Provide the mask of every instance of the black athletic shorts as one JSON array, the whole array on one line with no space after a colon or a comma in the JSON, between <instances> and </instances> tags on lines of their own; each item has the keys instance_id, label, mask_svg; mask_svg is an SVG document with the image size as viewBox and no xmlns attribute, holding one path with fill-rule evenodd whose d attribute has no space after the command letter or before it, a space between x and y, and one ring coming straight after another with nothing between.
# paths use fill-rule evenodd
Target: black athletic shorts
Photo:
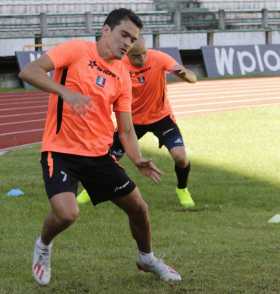
<instances>
[{"instance_id":1,"label":"black athletic shorts","mask_svg":"<svg viewBox=\"0 0 280 294\"><path fill-rule=\"evenodd\" d=\"M173 147L184 146L184 142L180 131L176 123L172 120L170 116L168 116L154 123L146 125L140 125L134 124L134 128L138 139L144 136L147 132L151 132L158 138L159 142L159 149L164 145L170 151ZM119 139L118 133L116 131L114 135L114 140L113 144L111 148L111 154L119 158L124 154L124 149Z\"/></svg>"},{"instance_id":2,"label":"black athletic shorts","mask_svg":"<svg viewBox=\"0 0 280 294\"><path fill-rule=\"evenodd\" d=\"M122 167L108 154L100 157L90 157L68 154L53 152L43 152L41 155L41 163L43 172L43 176L45 184L45 188L49 198L59 193L66 192L72 192L77 195L78 182L81 182L88 193L94 205L106 201L127 195L134 190L135 186L134 182L130 179Z\"/></svg>"}]
</instances>

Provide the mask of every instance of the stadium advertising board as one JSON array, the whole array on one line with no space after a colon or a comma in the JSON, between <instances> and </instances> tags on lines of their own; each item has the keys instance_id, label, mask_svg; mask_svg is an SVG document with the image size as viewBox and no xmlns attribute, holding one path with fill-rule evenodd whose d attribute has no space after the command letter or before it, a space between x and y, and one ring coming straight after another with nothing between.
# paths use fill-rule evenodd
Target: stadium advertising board
<instances>
[{"instance_id":1,"label":"stadium advertising board","mask_svg":"<svg viewBox=\"0 0 280 294\"><path fill-rule=\"evenodd\" d=\"M45 52L39 51L16 51L15 53L16 57L20 70L21 70L29 63L41 57L41 55ZM31 85L25 82L23 82L24 88L27 89L33 88Z\"/></svg>"},{"instance_id":2,"label":"stadium advertising board","mask_svg":"<svg viewBox=\"0 0 280 294\"><path fill-rule=\"evenodd\" d=\"M202 47L203 58L208 78L209 77L238 76L255 75L280 75L280 45L249 45L245 46L216 46Z\"/></svg>"},{"instance_id":3,"label":"stadium advertising board","mask_svg":"<svg viewBox=\"0 0 280 294\"><path fill-rule=\"evenodd\" d=\"M182 64L182 61L179 49L176 47L161 47L159 48L158 49L158 50L163 52L169 55L175 59L179 64Z\"/></svg>"}]
</instances>

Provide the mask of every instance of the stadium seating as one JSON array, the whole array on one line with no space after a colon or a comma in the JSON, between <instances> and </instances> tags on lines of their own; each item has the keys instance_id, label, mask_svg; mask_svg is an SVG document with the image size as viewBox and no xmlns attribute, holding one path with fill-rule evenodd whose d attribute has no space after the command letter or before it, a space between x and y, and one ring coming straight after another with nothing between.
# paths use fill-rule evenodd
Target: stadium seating
<instances>
[{"instance_id":1,"label":"stadium seating","mask_svg":"<svg viewBox=\"0 0 280 294\"><path fill-rule=\"evenodd\" d=\"M122 0L118 1L114 0L94 0L96 1L84 0L79 1L77 0L63 0L59 1L53 0L16 0L14 1L0 0L0 14L10 15L27 14L35 14L46 13L50 14L63 13L83 13L88 11L95 12L107 12L117 7L125 7L130 8L134 10L141 11L154 11L154 4L153 0L134 1L128 0Z\"/></svg>"},{"instance_id":2,"label":"stadium seating","mask_svg":"<svg viewBox=\"0 0 280 294\"><path fill-rule=\"evenodd\" d=\"M97 0L93 1L87 0L63 0L59 1L53 0L18 0L12 1L0 0L0 34L1 38L11 38L34 37L35 33L50 37L63 36L80 36L97 35L100 28L108 12L117 7L124 7L131 8L139 14L144 23L144 32L180 32L194 30L208 30L229 29L234 30L247 29L279 29L280 25L280 1L274 0L238 0L234 1L230 0L175 0L171 1L163 0L143 0L139 1L135 0Z\"/></svg>"},{"instance_id":3,"label":"stadium seating","mask_svg":"<svg viewBox=\"0 0 280 294\"><path fill-rule=\"evenodd\" d=\"M0 30L1 36L31 37L35 34L41 33L46 36L69 35L69 36L78 35L86 35L91 34L99 30L108 12L115 8L122 7L130 8L138 13L144 22L146 31L163 31L174 30L175 26L172 13L164 10L156 10L154 0L132 1L127 0L115 1L117 0L103 1L99 0L95 1L84 0L80 1L74 0L65 0L61 1L47 0L32 1L28 0L24 1L17 0L12 2L10 1L0 0Z\"/></svg>"},{"instance_id":4,"label":"stadium seating","mask_svg":"<svg viewBox=\"0 0 280 294\"><path fill-rule=\"evenodd\" d=\"M264 8L271 10L279 10L280 8L280 1L276 0L234 0L236 1L230 0L199 0L200 4L200 7L206 8L213 11L216 11L220 9L229 10L260 10Z\"/></svg>"},{"instance_id":5,"label":"stadium seating","mask_svg":"<svg viewBox=\"0 0 280 294\"><path fill-rule=\"evenodd\" d=\"M280 1L274 0L213 0L176 0L172 1L154 0L157 8L175 11L175 21L177 25L177 29L189 31L190 30L242 30L267 29L279 29L280 25Z\"/></svg>"}]
</instances>

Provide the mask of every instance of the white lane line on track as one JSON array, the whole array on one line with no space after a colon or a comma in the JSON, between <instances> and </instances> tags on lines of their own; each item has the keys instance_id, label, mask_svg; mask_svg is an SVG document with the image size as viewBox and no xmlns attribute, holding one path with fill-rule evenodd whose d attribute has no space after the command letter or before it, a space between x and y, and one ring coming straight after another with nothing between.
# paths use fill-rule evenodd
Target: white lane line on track
<instances>
[{"instance_id":1,"label":"white lane line on track","mask_svg":"<svg viewBox=\"0 0 280 294\"><path fill-rule=\"evenodd\" d=\"M215 90L205 89L203 91L200 89L192 89L184 88L170 91L169 89L167 92L170 95L177 95L183 93L187 95L196 95L207 94L211 93L211 95L214 95L218 93L220 94L245 93L243 94L250 93L258 93L261 91L264 93L279 93L280 87L274 88L269 87L265 88L257 88L251 89L247 87L247 88L237 90L229 89L223 89L219 88Z\"/></svg>"},{"instance_id":2,"label":"white lane line on track","mask_svg":"<svg viewBox=\"0 0 280 294\"><path fill-rule=\"evenodd\" d=\"M199 88L202 89L206 89L225 88L229 88L241 89L249 87L249 88L253 88L268 87L268 86L275 87L279 87L279 84L274 82L275 83L255 83L239 84L241 83L235 84L230 84L232 83L224 84L215 83L211 84L204 84L198 81L197 83L193 84L185 82L179 83L177 85L167 84L167 88L170 89L181 89L187 87L193 89Z\"/></svg>"},{"instance_id":3,"label":"white lane line on track","mask_svg":"<svg viewBox=\"0 0 280 294\"><path fill-rule=\"evenodd\" d=\"M11 93L0 93L0 100L3 97L12 98L16 98L20 97L20 98L24 97L28 97L41 96L48 97L49 95L48 93L44 92L26 92L28 93L24 92L20 93L21 92L15 92Z\"/></svg>"},{"instance_id":4,"label":"white lane line on track","mask_svg":"<svg viewBox=\"0 0 280 294\"><path fill-rule=\"evenodd\" d=\"M30 109L43 108L47 108L47 105L40 105L42 106L38 106L22 107L15 107L3 109L0 109L0 111L4 111L17 110Z\"/></svg>"},{"instance_id":5,"label":"white lane line on track","mask_svg":"<svg viewBox=\"0 0 280 294\"><path fill-rule=\"evenodd\" d=\"M244 105L234 106L219 108L211 108L195 110L176 111L174 111L174 114L177 115L189 114L196 113L202 113L215 112L219 112L231 110L240 109L245 109L257 107L268 106L279 105L280 103L280 102L278 103L274 103L260 104Z\"/></svg>"},{"instance_id":6,"label":"white lane line on track","mask_svg":"<svg viewBox=\"0 0 280 294\"><path fill-rule=\"evenodd\" d=\"M0 106L11 105L15 105L13 104L17 105L30 104L35 104L44 103L46 105L48 101L47 99L39 99L41 100L37 99L36 100L32 99L34 100L27 99L29 100L17 101L18 102L5 101L3 102L0 98Z\"/></svg>"},{"instance_id":7,"label":"white lane line on track","mask_svg":"<svg viewBox=\"0 0 280 294\"><path fill-rule=\"evenodd\" d=\"M32 143L31 143L19 145L14 146L0 149L0 152L5 151L3 152L7 151L12 150L17 150L19 149L33 146L34 144L38 144L42 142L40 141Z\"/></svg>"},{"instance_id":8,"label":"white lane line on track","mask_svg":"<svg viewBox=\"0 0 280 294\"><path fill-rule=\"evenodd\" d=\"M43 128L39 129L34 129L22 131L13 132L5 133L0 134L0 136L14 135L27 133L31 133L36 132L43 131Z\"/></svg>"},{"instance_id":9,"label":"white lane line on track","mask_svg":"<svg viewBox=\"0 0 280 294\"><path fill-rule=\"evenodd\" d=\"M47 111L42 111L44 112L30 112L26 113L14 114L4 115L0 115L0 118L7 118L11 117L26 116L33 115L46 114Z\"/></svg>"},{"instance_id":10,"label":"white lane line on track","mask_svg":"<svg viewBox=\"0 0 280 294\"><path fill-rule=\"evenodd\" d=\"M0 123L0 126L4 126L17 124L21 124L34 122L45 121L45 119L36 119L32 120L22 121L17 121L5 123Z\"/></svg>"},{"instance_id":11,"label":"white lane line on track","mask_svg":"<svg viewBox=\"0 0 280 294\"><path fill-rule=\"evenodd\" d=\"M188 91L179 91L175 93L176 92L167 92L167 97L172 98L177 98L175 97L180 96L191 97L189 96L198 97L208 97L223 96L228 97L226 96L238 95L242 95L246 96L247 95L251 96L256 95L278 95L280 98L280 87L279 89L273 90L264 90L260 89L255 91L216 91L203 91L205 92L200 91L196 92Z\"/></svg>"},{"instance_id":12,"label":"white lane line on track","mask_svg":"<svg viewBox=\"0 0 280 294\"><path fill-rule=\"evenodd\" d=\"M248 86L251 87L257 87L265 85L277 86L279 83L279 78L278 76L278 81L259 81L255 80L250 82L242 82L244 83L238 82L232 82L222 83L218 81L213 81L210 83L205 82L200 80L196 83L190 83L182 81L177 83L167 83L168 88L178 88L186 86L195 88L196 87L207 87L212 88L219 87L219 86L224 88L229 86L240 87Z\"/></svg>"},{"instance_id":13,"label":"white lane line on track","mask_svg":"<svg viewBox=\"0 0 280 294\"><path fill-rule=\"evenodd\" d=\"M168 98L172 101L170 102L184 101L187 105L189 102L190 101L199 101L218 100L228 100L236 98L239 98L237 99L244 97L244 99L252 99L260 97L264 100L273 98L274 99L279 99L280 101L280 97L279 93L275 93L274 95L270 95L268 96L262 93L258 93L260 94L250 95L237 94L227 95L218 95L214 96L210 95L206 95L206 97L200 96L200 95L196 98L192 95L185 95L187 94L182 95L178 95L175 97L170 97Z\"/></svg>"},{"instance_id":14,"label":"white lane line on track","mask_svg":"<svg viewBox=\"0 0 280 294\"><path fill-rule=\"evenodd\" d=\"M202 92L206 92L208 91L212 93L224 91L239 92L247 91L266 90L273 90L275 91L280 89L280 85L263 85L259 87L254 86L250 86L248 85L241 88L241 87L232 86L222 87L216 86L212 88L208 87L204 87L196 86L197 87L185 85L183 87L179 87L173 88L167 87L167 92L170 93L175 93L183 91L193 92L195 93Z\"/></svg>"},{"instance_id":15,"label":"white lane line on track","mask_svg":"<svg viewBox=\"0 0 280 294\"><path fill-rule=\"evenodd\" d=\"M180 100L177 98L183 97L189 101L192 100L192 97L197 96L206 100L217 99L221 99L219 94L221 94L221 95L223 99L227 99L227 97L240 97L244 96L243 94L247 93L251 94L256 93L256 96L264 95L269 94L270 98L271 98L272 94L276 95L280 98L279 92L280 88L278 90L274 92L270 90L269 88L267 92L264 91L263 90L261 94L260 91L252 91L248 90L243 92L238 92L238 94L234 94L233 91L218 91L211 93L211 97L209 99L209 92L206 93L202 92L192 93L194 92L188 92L178 91L177 93L171 92L173 93L168 93L169 95L169 99L174 100ZM33 100L32 105L37 106L42 106L43 108L43 105L34 105L42 102L34 101ZM45 102L44 107L46 107L47 103L46 104ZM202 97L207 96L207 99ZM5 104L0 103L0 106ZM12 103L7 104L11 106ZM21 105L26 103L22 102ZM17 106L20 103L16 103ZM2 110L7 110L8 109L4 109Z\"/></svg>"},{"instance_id":16,"label":"white lane line on track","mask_svg":"<svg viewBox=\"0 0 280 294\"><path fill-rule=\"evenodd\" d=\"M0 92L0 101L3 98L8 98L12 99L15 98L20 99L24 98L23 99L27 97L31 98L34 97L49 97L49 94L44 92L37 92L33 93L23 93L19 94L15 93L8 94L10 93L3 94L3 93L1 94Z\"/></svg>"},{"instance_id":17,"label":"white lane line on track","mask_svg":"<svg viewBox=\"0 0 280 294\"><path fill-rule=\"evenodd\" d=\"M241 105L242 107L242 103L251 102L257 102L262 101L265 103L263 104L268 103L262 98L258 99L246 99L234 100L230 100L214 102L193 103L179 103L173 104L173 108L185 106L187 107L198 106L209 105L226 104L232 104L232 103L236 104L236 103ZM270 100L275 100L275 104L276 103L280 103L280 99L267 99ZM273 104L274 102L274 101L272 102Z\"/></svg>"},{"instance_id":18,"label":"white lane line on track","mask_svg":"<svg viewBox=\"0 0 280 294\"><path fill-rule=\"evenodd\" d=\"M201 85L199 86L204 87L208 86L211 87L224 86L222 87L229 86L236 86L234 85L241 86L245 85L248 86L253 86L264 85L268 84L273 85L277 84L280 80L279 77L277 77L273 79L239 79L219 80L212 80L208 81L204 80L200 80L196 83L188 83L189 86L195 87L197 85ZM177 83L173 83L167 85L170 87L179 87L186 84L186 82L180 81Z\"/></svg>"},{"instance_id":19,"label":"white lane line on track","mask_svg":"<svg viewBox=\"0 0 280 294\"><path fill-rule=\"evenodd\" d=\"M48 97L47 95L35 94L37 95L31 94L33 95L0 95L0 100L11 100L9 101L17 100L34 99L38 99L36 98L43 99L47 99Z\"/></svg>"}]
</instances>

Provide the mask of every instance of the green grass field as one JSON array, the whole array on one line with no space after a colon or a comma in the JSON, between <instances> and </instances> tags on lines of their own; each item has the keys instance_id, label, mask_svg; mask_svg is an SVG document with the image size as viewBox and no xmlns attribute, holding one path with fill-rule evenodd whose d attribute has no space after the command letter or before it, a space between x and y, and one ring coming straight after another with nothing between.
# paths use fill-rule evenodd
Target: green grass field
<instances>
[{"instance_id":1,"label":"green grass field","mask_svg":"<svg viewBox=\"0 0 280 294\"><path fill-rule=\"evenodd\" d=\"M178 119L192 162L192 171L190 179L190 189L197 204L197 210L185 212L180 208L175 195L175 177L173 171L173 164L165 149L158 150L156 140L148 134L140 143L145 157L151 157L164 172L161 183L157 185L142 177L128 161L125 157L122 162L131 177L136 181L149 205L153 231L153 245L155 253L177 269L183 276L183 282L173 287L158 280L152 275L138 272L135 265L136 247L130 235L126 217L121 211L110 203L102 204L94 208L90 205L81 207L81 216L77 223L57 238L54 245L52 265L52 281L48 287L42 288L36 285L31 276L31 259L34 241L41 228L42 221L48 210L48 204L43 185L39 160L40 155L38 146L23 150L10 152L0 157L0 294L9 293L100 293L112 294L141 293L205 293L209 294L240 293L280 293L279 242L279 224L268 224L267 220L275 214L280 213L280 185L279 174L280 158L279 121L280 111L279 107L264 107ZM4 194L14 187L20 187L25 193L22 198L9 198Z\"/></svg>"}]
</instances>

